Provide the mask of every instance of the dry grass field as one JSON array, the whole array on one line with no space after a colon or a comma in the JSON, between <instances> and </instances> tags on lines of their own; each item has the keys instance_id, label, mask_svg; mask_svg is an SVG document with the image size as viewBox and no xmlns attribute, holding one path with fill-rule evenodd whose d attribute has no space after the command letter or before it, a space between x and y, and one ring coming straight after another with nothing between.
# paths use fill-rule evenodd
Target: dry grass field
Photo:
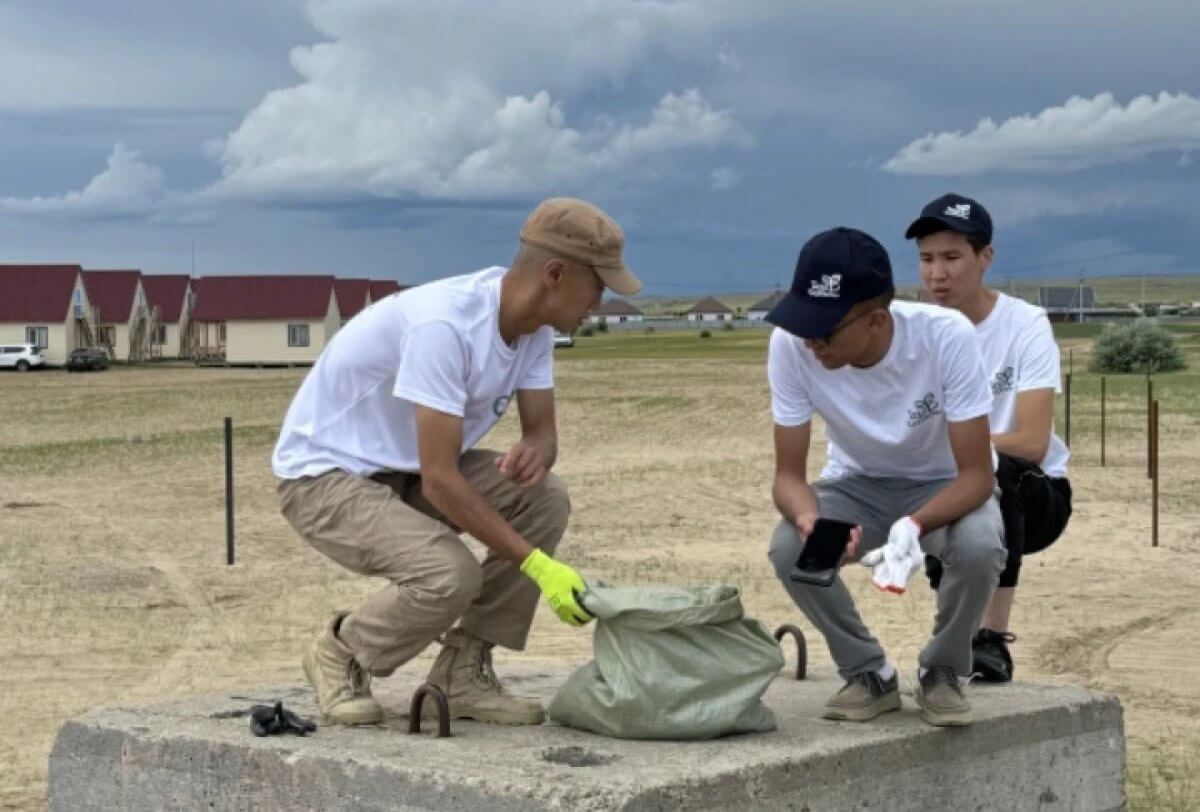
<instances>
[{"instance_id":1,"label":"dry grass field","mask_svg":"<svg viewBox=\"0 0 1200 812\"><path fill-rule=\"evenodd\" d=\"M239 370L151 367L76 376L57 371L0 377L0 595L0 808L37 808L45 803L47 756L61 722L92 707L298 680L301 651L332 609L353 606L378 584L340 570L300 542L277 512L268 461L277 428L304 370ZM763 332L736 332L701 340L694 335L597 337L561 353L558 374L561 445L559 471L572 487L574 515L561 553L587 576L618 584L730 582L742 586L749 611L771 626L787 620L806 625L772 576L764 554L775 518L769 495L773 455ZM1200 665L1193 631L1200 620L1200 425L1200 376L1174 376L1155 384L1162 399L1162 547L1150 549L1149 483L1145 472L1144 381L1109 379L1107 468L1098 467L1096 381L1077 379L1073 419L1075 518L1060 543L1027 562L1014 621L1019 679L1084 685L1122 698L1130 747L1130 795L1134 809L1200 808ZM921 585L902 598L873 591L862 571L848 576L866 617L909 679L932 618L932 595ZM539 612L527 657L574 662L588 657L591 637ZM236 425L238 563L225 567L221 421L228 414ZM485 443L504 448L516 432L511 415ZM828 662L818 641L813 657ZM429 655L408 667L424 670ZM499 670L514 656L499 654Z\"/></svg>"}]
</instances>

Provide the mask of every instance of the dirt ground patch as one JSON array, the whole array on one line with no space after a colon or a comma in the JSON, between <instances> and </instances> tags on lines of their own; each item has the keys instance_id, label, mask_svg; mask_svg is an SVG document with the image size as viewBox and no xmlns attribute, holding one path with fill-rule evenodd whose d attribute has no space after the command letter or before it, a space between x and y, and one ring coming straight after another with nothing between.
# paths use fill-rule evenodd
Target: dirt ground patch
<instances>
[{"instance_id":1,"label":"dirt ground patch","mask_svg":"<svg viewBox=\"0 0 1200 812\"><path fill-rule=\"evenodd\" d=\"M301 679L299 654L331 610L355 605L380 584L345 572L302 544L278 514L268 462L275 432L303 370L148 369L72 377L55 371L0 380L0 410L21 427L0 437L0 638L0 809L44 805L47 758L57 728L68 718L92 707ZM567 353L558 367L561 473L572 488L573 518L561 553L587 576L618 584L727 582L742 586L749 612L770 625L788 621L808 626L773 577L764 555L775 518L769 494L772 459L769 401L763 362L743 359L597 360ZM1107 468L1098 468L1097 409L1080 400L1074 413L1076 514L1063 540L1027 562L1014 617L1019 679L1082 685L1121 696L1132 754L1179 752L1200 745L1200 666L1189 645L1200 613L1200 472L1192 463L1200 453L1195 386L1164 403L1162 547L1151 550L1141 383L1109 383ZM932 621L932 595L922 587L901 598L878 594L859 571L848 578L866 618L908 678ZM574 661L588 657L591 637L539 612L527 653L498 655L498 670L515 656ZM238 565L225 568L221 422L229 414L236 425ZM484 444L504 448L516 434L511 415ZM425 654L408 668L425 669L430 658ZM818 641L811 656L828 660Z\"/></svg>"}]
</instances>

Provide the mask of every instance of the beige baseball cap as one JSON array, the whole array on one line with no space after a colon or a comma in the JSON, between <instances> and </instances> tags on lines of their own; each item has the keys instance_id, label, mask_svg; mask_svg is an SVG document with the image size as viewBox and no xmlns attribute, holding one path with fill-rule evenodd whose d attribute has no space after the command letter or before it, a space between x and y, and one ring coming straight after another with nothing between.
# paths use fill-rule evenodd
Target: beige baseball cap
<instances>
[{"instance_id":1,"label":"beige baseball cap","mask_svg":"<svg viewBox=\"0 0 1200 812\"><path fill-rule=\"evenodd\" d=\"M636 295L642 288L642 284L623 262L624 235L618 224L599 208L582 200L571 198L553 198L544 201L528 216L520 232L520 241L591 266L609 289L625 296Z\"/></svg>"}]
</instances>

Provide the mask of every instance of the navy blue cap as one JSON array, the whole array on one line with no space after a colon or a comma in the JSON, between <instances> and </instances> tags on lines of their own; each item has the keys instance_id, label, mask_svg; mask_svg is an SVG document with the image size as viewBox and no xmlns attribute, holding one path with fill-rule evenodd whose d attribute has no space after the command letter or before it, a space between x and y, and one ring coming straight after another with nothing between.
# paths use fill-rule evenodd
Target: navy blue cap
<instances>
[{"instance_id":1,"label":"navy blue cap","mask_svg":"<svg viewBox=\"0 0 1200 812\"><path fill-rule=\"evenodd\" d=\"M991 217L985 208L975 200L961 195L950 193L937 198L929 203L922 209L921 216L908 227L905 234L906 239L912 239L946 228L968 236L981 235L990 245L993 234L993 227Z\"/></svg>"},{"instance_id":2,"label":"navy blue cap","mask_svg":"<svg viewBox=\"0 0 1200 812\"><path fill-rule=\"evenodd\" d=\"M800 338L818 339L829 335L855 304L881 296L894 290L891 265L886 251L882 245L868 234L855 229L839 227L818 234L810 239L800 251L790 292L768 314L765 320Z\"/></svg>"}]
</instances>

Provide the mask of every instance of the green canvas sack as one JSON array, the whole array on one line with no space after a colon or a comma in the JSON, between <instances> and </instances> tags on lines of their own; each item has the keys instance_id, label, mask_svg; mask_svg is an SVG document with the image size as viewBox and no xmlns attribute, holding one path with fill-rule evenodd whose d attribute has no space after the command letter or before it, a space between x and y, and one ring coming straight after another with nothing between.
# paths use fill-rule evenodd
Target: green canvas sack
<instances>
[{"instance_id":1,"label":"green canvas sack","mask_svg":"<svg viewBox=\"0 0 1200 812\"><path fill-rule=\"evenodd\" d=\"M778 644L758 621L745 617L738 589L733 586L616 588L596 584L581 596L582 606L595 617L594 660L572 672L547 709L550 719L560 724L618 738L655 739L703 739L737 733L775 730L775 716L760 699L785 662Z\"/></svg>"}]
</instances>

